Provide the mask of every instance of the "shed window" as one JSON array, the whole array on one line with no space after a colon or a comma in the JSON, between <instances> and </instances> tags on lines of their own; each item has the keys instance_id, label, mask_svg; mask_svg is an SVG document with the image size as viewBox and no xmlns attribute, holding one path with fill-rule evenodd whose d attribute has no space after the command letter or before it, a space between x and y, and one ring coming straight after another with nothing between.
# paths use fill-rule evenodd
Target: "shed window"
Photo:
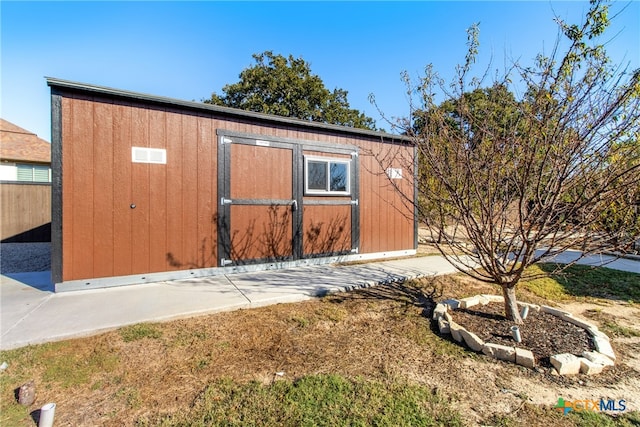
<instances>
[{"instance_id":1,"label":"shed window","mask_svg":"<svg viewBox=\"0 0 640 427\"><path fill-rule=\"evenodd\" d=\"M350 160L320 157L305 156L305 194L316 195L350 195Z\"/></svg>"},{"instance_id":2,"label":"shed window","mask_svg":"<svg viewBox=\"0 0 640 427\"><path fill-rule=\"evenodd\" d=\"M50 182L50 167L42 165L37 165L19 164L16 165L17 171L17 181L38 182Z\"/></svg>"}]
</instances>

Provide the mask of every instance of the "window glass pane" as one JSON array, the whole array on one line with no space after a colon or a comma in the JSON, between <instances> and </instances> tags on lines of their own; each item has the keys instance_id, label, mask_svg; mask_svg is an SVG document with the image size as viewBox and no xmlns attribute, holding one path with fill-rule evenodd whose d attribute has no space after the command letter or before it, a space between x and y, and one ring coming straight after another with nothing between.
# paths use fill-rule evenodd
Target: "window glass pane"
<instances>
[{"instance_id":1,"label":"window glass pane","mask_svg":"<svg viewBox=\"0 0 640 427\"><path fill-rule=\"evenodd\" d=\"M307 166L307 184L309 190L327 190L327 171L326 162L318 161L308 161Z\"/></svg>"},{"instance_id":2,"label":"window glass pane","mask_svg":"<svg viewBox=\"0 0 640 427\"><path fill-rule=\"evenodd\" d=\"M330 191L347 191L348 173L348 169L347 164L343 163L330 163L330 171L331 175L330 187Z\"/></svg>"},{"instance_id":3,"label":"window glass pane","mask_svg":"<svg viewBox=\"0 0 640 427\"><path fill-rule=\"evenodd\" d=\"M49 168L45 166L34 166L34 173L33 180L39 182L49 182Z\"/></svg>"},{"instance_id":4,"label":"window glass pane","mask_svg":"<svg viewBox=\"0 0 640 427\"><path fill-rule=\"evenodd\" d=\"M33 181L33 167L29 165L17 165L17 180L20 181Z\"/></svg>"}]
</instances>

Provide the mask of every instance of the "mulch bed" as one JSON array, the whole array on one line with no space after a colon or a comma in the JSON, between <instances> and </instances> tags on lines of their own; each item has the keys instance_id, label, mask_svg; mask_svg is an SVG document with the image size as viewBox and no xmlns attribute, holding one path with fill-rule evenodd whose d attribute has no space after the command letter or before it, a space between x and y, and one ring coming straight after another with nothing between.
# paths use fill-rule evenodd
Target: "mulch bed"
<instances>
[{"instance_id":1,"label":"mulch bed","mask_svg":"<svg viewBox=\"0 0 640 427\"><path fill-rule=\"evenodd\" d=\"M454 321L475 334L484 341L503 345L520 347L533 351L538 366L550 367L550 356L563 353L571 353L579 356L585 351L591 351L595 349L589 333L584 329L563 320L556 316L547 313L530 311L528 316L520 327L522 342L517 344L513 339L510 328L514 326L513 322L506 319L504 315L504 303L491 303L486 305L479 305L466 309L455 310L450 313Z\"/></svg>"}]
</instances>

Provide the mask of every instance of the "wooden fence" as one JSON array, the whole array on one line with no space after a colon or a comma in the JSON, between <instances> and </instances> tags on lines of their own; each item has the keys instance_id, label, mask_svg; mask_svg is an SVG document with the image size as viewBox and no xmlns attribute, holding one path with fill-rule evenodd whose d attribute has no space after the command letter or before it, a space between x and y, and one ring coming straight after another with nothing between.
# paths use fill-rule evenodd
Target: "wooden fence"
<instances>
[{"instance_id":1,"label":"wooden fence","mask_svg":"<svg viewBox=\"0 0 640 427\"><path fill-rule=\"evenodd\" d=\"M9 182L0 182L0 239L2 243L17 242L51 242L51 183Z\"/></svg>"}]
</instances>

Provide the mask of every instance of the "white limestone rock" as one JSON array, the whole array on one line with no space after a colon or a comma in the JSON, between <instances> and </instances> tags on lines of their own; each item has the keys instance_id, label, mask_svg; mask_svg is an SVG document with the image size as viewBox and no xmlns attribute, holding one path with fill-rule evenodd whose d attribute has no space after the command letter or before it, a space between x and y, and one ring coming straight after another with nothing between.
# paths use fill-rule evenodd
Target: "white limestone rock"
<instances>
[{"instance_id":1,"label":"white limestone rock","mask_svg":"<svg viewBox=\"0 0 640 427\"><path fill-rule=\"evenodd\" d=\"M486 355L491 356L497 359L512 362L516 362L516 350L514 347L506 346L498 344L490 343L485 343L482 348L482 352Z\"/></svg>"},{"instance_id":2,"label":"white limestone rock","mask_svg":"<svg viewBox=\"0 0 640 427\"><path fill-rule=\"evenodd\" d=\"M582 357L592 362L605 366L614 366L614 361L608 357L596 351L590 352L583 352Z\"/></svg>"},{"instance_id":3,"label":"white limestone rock","mask_svg":"<svg viewBox=\"0 0 640 427\"><path fill-rule=\"evenodd\" d=\"M579 358L581 365L580 369L580 373L590 375L595 375L601 373L604 368L604 365L597 363L591 361L585 358Z\"/></svg>"},{"instance_id":4,"label":"white limestone rock","mask_svg":"<svg viewBox=\"0 0 640 427\"><path fill-rule=\"evenodd\" d=\"M449 334L450 332L450 326L449 322L442 317L441 316L438 320L438 324L439 330L441 334Z\"/></svg>"},{"instance_id":5,"label":"white limestone rock","mask_svg":"<svg viewBox=\"0 0 640 427\"><path fill-rule=\"evenodd\" d=\"M470 332L463 328L461 328L460 333L465 342L472 350L477 352L481 351L485 343L478 336L471 332Z\"/></svg>"},{"instance_id":6,"label":"white limestone rock","mask_svg":"<svg viewBox=\"0 0 640 427\"><path fill-rule=\"evenodd\" d=\"M566 316L571 317L571 313L551 307L543 305L541 307L541 311L545 313L548 313L559 317Z\"/></svg>"},{"instance_id":7,"label":"white limestone rock","mask_svg":"<svg viewBox=\"0 0 640 427\"><path fill-rule=\"evenodd\" d=\"M555 355L550 357L550 362L558 372L561 375L574 375L580 372L581 365L580 358L572 354L566 353Z\"/></svg>"},{"instance_id":8,"label":"white limestone rock","mask_svg":"<svg viewBox=\"0 0 640 427\"><path fill-rule=\"evenodd\" d=\"M487 298L482 295L478 295L477 297L479 302L479 304L484 305L482 306L489 304L491 301Z\"/></svg>"},{"instance_id":9,"label":"white limestone rock","mask_svg":"<svg viewBox=\"0 0 640 427\"><path fill-rule=\"evenodd\" d=\"M448 299L442 302L442 303L446 305L449 309L454 310L459 308L460 304L460 303L458 300L454 299Z\"/></svg>"},{"instance_id":10,"label":"white limestone rock","mask_svg":"<svg viewBox=\"0 0 640 427\"><path fill-rule=\"evenodd\" d=\"M515 355L516 359L515 362L519 365L524 366L528 368L533 368L535 365L535 358L533 353L529 350L515 347Z\"/></svg>"},{"instance_id":11,"label":"white limestone rock","mask_svg":"<svg viewBox=\"0 0 640 427\"><path fill-rule=\"evenodd\" d=\"M504 301L504 297L499 295L483 294L482 293L481 297L489 301L490 302L496 302L503 303Z\"/></svg>"},{"instance_id":12,"label":"white limestone rock","mask_svg":"<svg viewBox=\"0 0 640 427\"><path fill-rule=\"evenodd\" d=\"M449 324L450 332L452 336L453 339L459 343L463 341L462 335L461 335L460 331L464 329L458 324L453 321L450 321Z\"/></svg>"},{"instance_id":13,"label":"white limestone rock","mask_svg":"<svg viewBox=\"0 0 640 427\"><path fill-rule=\"evenodd\" d=\"M442 304L443 303L438 303L435 308L433 312L433 320L438 320L438 318L443 316L447 311L446 305Z\"/></svg>"},{"instance_id":14,"label":"white limestone rock","mask_svg":"<svg viewBox=\"0 0 640 427\"><path fill-rule=\"evenodd\" d=\"M570 323L587 330L592 330L595 326L589 322L585 320L577 318L572 315L568 316L564 315L560 317L562 318L561 319L569 323Z\"/></svg>"},{"instance_id":15,"label":"white limestone rock","mask_svg":"<svg viewBox=\"0 0 640 427\"><path fill-rule=\"evenodd\" d=\"M464 298L460 300L459 299L460 304L460 308L464 308L463 309L472 307L479 304L480 302L479 298L478 296L474 296L472 297Z\"/></svg>"},{"instance_id":16,"label":"white limestone rock","mask_svg":"<svg viewBox=\"0 0 640 427\"><path fill-rule=\"evenodd\" d=\"M593 341L597 351L602 354L608 357L613 361L615 361L616 357L614 352L608 339L603 338L598 336L594 336Z\"/></svg>"}]
</instances>

